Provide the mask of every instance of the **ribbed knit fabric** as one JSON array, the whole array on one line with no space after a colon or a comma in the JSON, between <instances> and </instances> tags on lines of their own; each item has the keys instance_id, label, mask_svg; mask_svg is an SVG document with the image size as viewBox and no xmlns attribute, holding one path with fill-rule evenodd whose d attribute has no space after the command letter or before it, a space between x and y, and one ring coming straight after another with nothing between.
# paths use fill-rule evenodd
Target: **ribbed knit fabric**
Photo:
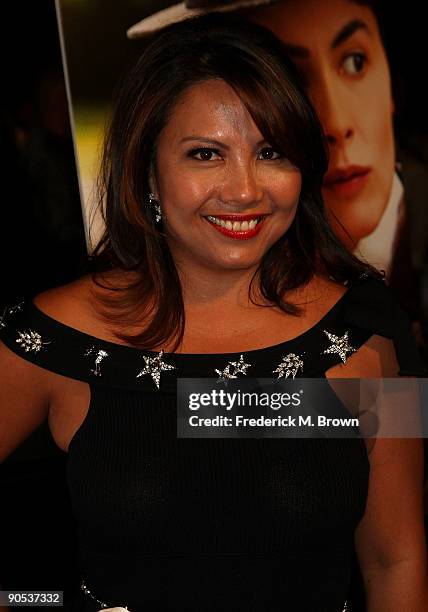
<instances>
[{"instance_id":1,"label":"ribbed knit fabric","mask_svg":"<svg viewBox=\"0 0 428 612\"><path fill-rule=\"evenodd\" d=\"M177 439L175 386L177 377L212 377L238 354L193 355L165 354L164 359L177 369L162 373L159 391L149 376L137 377L149 352L102 341L64 325L42 313L31 301L7 320L0 337L7 346L22 357L60 374L88 382L92 393L88 414L69 445L68 480L74 513L78 522L82 576L93 595L110 606L127 606L133 612L175 611L340 612L348 596L354 532L364 513L368 487L369 465L364 442L358 439ZM410 334L408 321L381 281L367 279L354 283L333 309L313 328L295 339L272 347L244 352L245 361L252 364L252 376L268 378L287 352L305 353L304 377L323 377L326 370L340 361L337 354L322 354L329 342L323 330L342 336L348 330L350 344L357 349L374 333L393 338L401 374L421 375L425 373ZM37 332L45 344L40 351L25 351L17 341L23 332ZM100 605L78 592L72 610L90 612L100 609ZM93 375L95 352L86 354L91 347L107 352L100 363L100 375Z\"/></svg>"}]
</instances>

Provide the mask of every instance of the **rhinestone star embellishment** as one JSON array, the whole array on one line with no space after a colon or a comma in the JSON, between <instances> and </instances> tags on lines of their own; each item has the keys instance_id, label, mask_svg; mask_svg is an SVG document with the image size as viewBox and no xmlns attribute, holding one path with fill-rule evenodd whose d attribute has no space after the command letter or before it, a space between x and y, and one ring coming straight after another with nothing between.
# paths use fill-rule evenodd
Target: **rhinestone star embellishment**
<instances>
[{"instance_id":1,"label":"rhinestone star embellishment","mask_svg":"<svg viewBox=\"0 0 428 612\"><path fill-rule=\"evenodd\" d=\"M32 330L28 330L28 332L18 332L18 337L15 341L27 352L33 351L37 353L42 349L44 345L51 343L49 342L43 342L41 335L37 332Z\"/></svg>"},{"instance_id":2,"label":"rhinestone star embellishment","mask_svg":"<svg viewBox=\"0 0 428 612\"><path fill-rule=\"evenodd\" d=\"M165 351L161 351L154 357L148 356L144 356L145 363L145 367L137 374L136 378L140 377L144 375L150 375L159 390L160 387L160 380L161 372L176 369L176 367L165 363L162 358Z\"/></svg>"},{"instance_id":3,"label":"rhinestone star embellishment","mask_svg":"<svg viewBox=\"0 0 428 612\"><path fill-rule=\"evenodd\" d=\"M278 373L278 379L283 377L287 378L291 375L294 379L300 368L303 372L303 361L301 358L301 356L294 353L290 353L283 357L280 363L277 367L272 373Z\"/></svg>"},{"instance_id":4,"label":"rhinestone star embellishment","mask_svg":"<svg viewBox=\"0 0 428 612\"><path fill-rule=\"evenodd\" d=\"M101 369L101 364L102 360L109 356L107 351L101 349L97 349L93 346L85 350L84 356L95 355L95 359L94 368L89 371L96 376L102 376Z\"/></svg>"},{"instance_id":5,"label":"rhinestone star embellishment","mask_svg":"<svg viewBox=\"0 0 428 612\"><path fill-rule=\"evenodd\" d=\"M219 376L217 383L225 381L226 385L228 380L237 378L237 374L242 374L246 375L246 370L252 365L245 363L243 355L241 353L239 360L235 362L229 361L223 370L215 369L215 371ZM230 369L233 368L233 371Z\"/></svg>"},{"instance_id":6,"label":"rhinestone star embellishment","mask_svg":"<svg viewBox=\"0 0 428 612\"><path fill-rule=\"evenodd\" d=\"M246 371L251 365L244 362L244 359L242 353L238 362L229 362L232 367L233 365L234 369L234 370L233 374L237 375L235 374L241 373L245 375L246 375Z\"/></svg>"},{"instance_id":7,"label":"rhinestone star embellishment","mask_svg":"<svg viewBox=\"0 0 428 612\"><path fill-rule=\"evenodd\" d=\"M356 349L349 344L348 340L349 332L347 331L340 337L333 334L325 330L323 330L331 342L331 346L322 352L322 354L338 354L345 365L347 358L347 353L356 352Z\"/></svg>"}]
</instances>

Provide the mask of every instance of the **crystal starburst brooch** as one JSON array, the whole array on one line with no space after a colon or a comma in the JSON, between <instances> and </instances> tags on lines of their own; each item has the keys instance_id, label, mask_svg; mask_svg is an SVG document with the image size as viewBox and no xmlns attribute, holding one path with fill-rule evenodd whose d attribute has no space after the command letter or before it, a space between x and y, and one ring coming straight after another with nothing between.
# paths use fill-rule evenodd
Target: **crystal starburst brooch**
<instances>
[{"instance_id":1,"label":"crystal starburst brooch","mask_svg":"<svg viewBox=\"0 0 428 612\"><path fill-rule=\"evenodd\" d=\"M148 356L144 356L145 363L145 367L137 374L136 379L144 375L150 375L155 384L158 389L160 388L160 377L162 372L165 371L176 369L176 367L166 363L162 359L164 351L160 351L155 357Z\"/></svg>"},{"instance_id":2,"label":"crystal starburst brooch","mask_svg":"<svg viewBox=\"0 0 428 612\"><path fill-rule=\"evenodd\" d=\"M273 372L278 374L278 379L283 377L287 378L291 375L294 379L300 368L303 372L303 361L300 355L294 353L290 353L283 357L280 363L277 367Z\"/></svg>"},{"instance_id":3,"label":"crystal starburst brooch","mask_svg":"<svg viewBox=\"0 0 428 612\"><path fill-rule=\"evenodd\" d=\"M356 349L350 345L348 339L349 333L350 332L346 331L343 336L338 336L331 333L325 330L323 330L331 342L331 346L322 352L322 354L338 354L344 364L346 363L347 359L347 353L351 353L356 352Z\"/></svg>"},{"instance_id":4,"label":"crystal starburst brooch","mask_svg":"<svg viewBox=\"0 0 428 612\"><path fill-rule=\"evenodd\" d=\"M94 368L89 371L96 376L102 376L101 369L101 363L105 358L109 356L108 352L102 349L97 349L93 346L85 350L84 356L95 355Z\"/></svg>"},{"instance_id":5,"label":"crystal starburst brooch","mask_svg":"<svg viewBox=\"0 0 428 612\"><path fill-rule=\"evenodd\" d=\"M50 344L50 342L46 342L42 341L41 335L37 332L33 330L27 330L29 331L19 332L18 330L18 337L15 341L27 352L38 352L42 349L44 345Z\"/></svg>"}]
</instances>

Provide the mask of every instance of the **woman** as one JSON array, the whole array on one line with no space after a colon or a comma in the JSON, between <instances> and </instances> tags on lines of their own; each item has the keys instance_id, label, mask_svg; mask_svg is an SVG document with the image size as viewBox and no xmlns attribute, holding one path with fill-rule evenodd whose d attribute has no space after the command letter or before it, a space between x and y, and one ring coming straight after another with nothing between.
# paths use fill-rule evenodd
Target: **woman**
<instances>
[{"instance_id":1,"label":"woman","mask_svg":"<svg viewBox=\"0 0 428 612\"><path fill-rule=\"evenodd\" d=\"M79 532L83 589L74 602L75 609L95 610L102 606L127 605L130 610L293 610L342 611L346 604L354 536L367 588L368 609L423 611L426 601L426 565L421 502L422 452L418 440L378 440L369 456L362 439L191 439L177 439L175 402L177 378L202 377L226 380L241 377L371 377L422 374L422 369L409 334L408 324L375 271L346 251L332 232L322 210L321 185L328 164L321 128L280 42L266 29L217 14L170 26L152 40L119 92L105 149L104 175L106 231L92 258L95 272L69 285L40 294L4 321L0 388L5 424L0 453L5 456L48 415L54 441L68 454L68 481Z\"/></svg>"}]
</instances>

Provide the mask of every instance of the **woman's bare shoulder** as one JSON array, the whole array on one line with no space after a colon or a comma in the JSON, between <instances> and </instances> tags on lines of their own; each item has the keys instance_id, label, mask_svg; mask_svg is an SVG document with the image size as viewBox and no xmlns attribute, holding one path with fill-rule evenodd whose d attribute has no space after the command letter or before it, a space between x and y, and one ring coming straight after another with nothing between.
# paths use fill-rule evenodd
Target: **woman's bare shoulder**
<instances>
[{"instance_id":1,"label":"woman's bare shoulder","mask_svg":"<svg viewBox=\"0 0 428 612\"><path fill-rule=\"evenodd\" d=\"M80 278L68 284L53 288L40 293L33 298L34 304L42 311L49 316L63 323L75 328L77 323L83 323L89 316L89 310L90 296L92 289L93 281L90 275Z\"/></svg>"},{"instance_id":2,"label":"woman's bare shoulder","mask_svg":"<svg viewBox=\"0 0 428 612\"><path fill-rule=\"evenodd\" d=\"M53 288L36 295L33 299L34 304L43 312L59 322L94 336L102 337L108 335L105 322L101 320L100 316L95 307L98 297L109 294L109 287L118 289L125 287L126 278L124 274L114 271L103 274L96 282L92 274L85 275L68 284Z\"/></svg>"},{"instance_id":3,"label":"woman's bare shoulder","mask_svg":"<svg viewBox=\"0 0 428 612\"><path fill-rule=\"evenodd\" d=\"M305 285L299 288L295 291L292 299L295 303L304 307L308 315L312 314L316 318L320 318L334 306L338 301L348 290L346 286L331 279L325 276L318 275L314 275L312 279Z\"/></svg>"}]
</instances>

